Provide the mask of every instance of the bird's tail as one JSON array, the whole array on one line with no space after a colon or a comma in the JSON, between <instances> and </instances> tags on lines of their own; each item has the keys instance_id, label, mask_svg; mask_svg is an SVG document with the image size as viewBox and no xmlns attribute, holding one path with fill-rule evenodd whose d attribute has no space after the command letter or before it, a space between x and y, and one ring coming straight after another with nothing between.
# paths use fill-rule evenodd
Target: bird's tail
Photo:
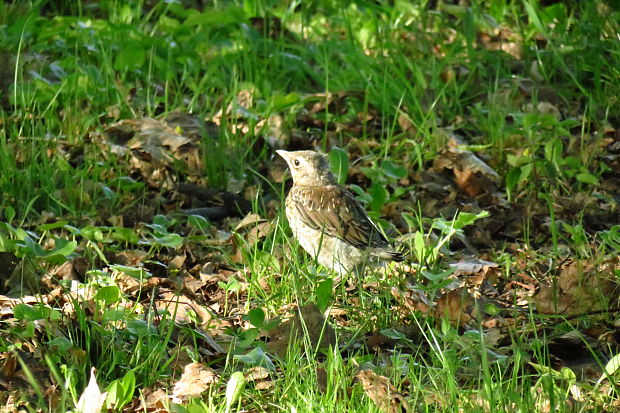
<instances>
[{"instance_id":1,"label":"bird's tail","mask_svg":"<svg viewBox=\"0 0 620 413\"><path fill-rule=\"evenodd\" d=\"M393 261L400 262L404 260L405 259L405 255L404 253L400 251L390 250L383 250L377 252L376 256L383 260Z\"/></svg>"}]
</instances>

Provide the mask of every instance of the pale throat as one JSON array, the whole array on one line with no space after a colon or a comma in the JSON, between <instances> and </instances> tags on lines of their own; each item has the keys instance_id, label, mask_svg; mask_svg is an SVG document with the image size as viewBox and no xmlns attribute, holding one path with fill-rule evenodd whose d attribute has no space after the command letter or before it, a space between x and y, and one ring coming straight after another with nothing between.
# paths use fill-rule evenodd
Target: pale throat
<instances>
[{"instance_id":1,"label":"pale throat","mask_svg":"<svg viewBox=\"0 0 620 413\"><path fill-rule=\"evenodd\" d=\"M322 173L318 173L306 174L295 176L293 176L293 180L295 185L302 186L323 186L332 185L336 183L335 177L329 172Z\"/></svg>"}]
</instances>

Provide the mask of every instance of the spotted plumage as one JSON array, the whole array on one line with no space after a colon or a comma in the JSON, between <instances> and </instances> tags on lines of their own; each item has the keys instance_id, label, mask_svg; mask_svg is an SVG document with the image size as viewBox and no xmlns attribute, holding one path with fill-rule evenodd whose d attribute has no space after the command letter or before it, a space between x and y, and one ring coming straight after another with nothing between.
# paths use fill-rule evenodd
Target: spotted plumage
<instances>
[{"instance_id":1,"label":"spotted plumage","mask_svg":"<svg viewBox=\"0 0 620 413\"><path fill-rule=\"evenodd\" d=\"M368 216L361 205L347 189L338 183L329 168L328 162L324 155L313 151L303 151L289 152L280 150L276 152L287 161L293 178L293 185L286 199L286 214L291 228L300 245L321 264L341 274L352 271L356 266L367 263L376 264L384 260L403 261L403 254L392 249L388 241Z\"/></svg>"}]
</instances>

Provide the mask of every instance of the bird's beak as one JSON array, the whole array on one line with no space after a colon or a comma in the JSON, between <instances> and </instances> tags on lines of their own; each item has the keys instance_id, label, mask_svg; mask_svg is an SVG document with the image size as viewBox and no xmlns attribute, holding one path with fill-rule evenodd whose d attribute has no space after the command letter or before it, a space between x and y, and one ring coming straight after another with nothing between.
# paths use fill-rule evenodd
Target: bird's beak
<instances>
[{"instance_id":1,"label":"bird's beak","mask_svg":"<svg viewBox=\"0 0 620 413\"><path fill-rule=\"evenodd\" d=\"M288 167L285 171L285 175L283 176L291 176L289 175L291 172L291 167L289 161L290 152L283 150L277 150L276 153L282 157L285 161L287 163Z\"/></svg>"},{"instance_id":2,"label":"bird's beak","mask_svg":"<svg viewBox=\"0 0 620 413\"><path fill-rule=\"evenodd\" d=\"M276 153L281 156L284 160L288 162L289 158L289 152L284 150L277 150Z\"/></svg>"}]
</instances>

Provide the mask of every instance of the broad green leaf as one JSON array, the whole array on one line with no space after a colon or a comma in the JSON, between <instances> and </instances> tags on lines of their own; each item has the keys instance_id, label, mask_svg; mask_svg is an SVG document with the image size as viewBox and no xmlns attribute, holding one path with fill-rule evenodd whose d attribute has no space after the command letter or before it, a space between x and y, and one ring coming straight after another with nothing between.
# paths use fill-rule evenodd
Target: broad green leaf
<instances>
[{"instance_id":1,"label":"broad green leaf","mask_svg":"<svg viewBox=\"0 0 620 413\"><path fill-rule=\"evenodd\" d=\"M406 335L401 332L391 328L387 328L389 329L384 329L380 330L380 333L386 337L391 339L393 340L412 341L406 337Z\"/></svg>"},{"instance_id":2,"label":"broad green leaf","mask_svg":"<svg viewBox=\"0 0 620 413\"><path fill-rule=\"evenodd\" d=\"M247 348L254 345L256 340L260 336L260 332L258 328L251 328L244 331L239 335L240 341L236 344L240 348Z\"/></svg>"},{"instance_id":3,"label":"broad green leaf","mask_svg":"<svg viewBox=\"0 0 620 413\"><path fill-rule=\"evenodd\" d=\"M122 398L120 398L119 403L116 407L121 408L132 400L134 392L135 392L136 378L133 370L129 370L125 375L119 382L122 389Z\"/></svg>"},{"instance_id":4,"label":"broad green leaf","mask_svg":"<svg viewBox=\"0 0 620 413\"><path fill-rule=\"evenodd\" d=\"M407 176L407 170L404 166L398 165L394 163L389 160L382 160L381 167L387 176L397 179L401 179Z\"/></svg>"},{"instance_id":5,"label":"broad green leaf","mask_svg":"<svg viewBox=\"0 0 620 413\"><path fill-rule=\"evenodd\" d=\"M158 225L165 228L168 228L175 223L176 220L168 218L168 217L164 215L159 214L153 217L153 224Z\"/></svg>"},{"instance_id":6,"label":"broad green leaf","mask_svg":"<svg viewBox=\"0 0 620 413\"><path fill-rule=\"evenodd\" d=\"M265 314L263 310L260 308L256 308L249 311L247 317L251 324L258 328L260 328L263 326L265 318Z\"/></svg>"},{"instance_id":7,"label":"broad green leaf","mask_svg":"<svg viewBox=\"0 0 620 413\"><path fill-rule=\"evenodd\" d=\"M354 192L358 196L358 200L359 200L363 203L367 204L371 202L372 198L369 194L365 192L362 188L357 185L354 184L349 186L350 190Z\"/></svg>"},{"instance_id":8,"label":"broad green leaf","mask_svg":"<svg viewBox=\"0 0 620 413\"><path fill-rule=\"evenodd\" d=\"M47 319L56 320L60 319L60 315L57 310L55 310L43 304L36 304L32 306L24 303L21 303L16 305L13 309L13 313L15 318L22 320L31 321Z\"/></svg>"},{"instance_id":9,"label":"broad green leaf","mask_svg":"<svg viewBox=\"0 0 620 413\"><path fill-rule=\"evenodd\" d=\"M336 177L340 184L344 184L348 176L349 162L347 154L344 150L338 147L334 146L329 153L329 158L330 168Z\"/></svg>"},{"instance_id":10,"label":"broad green leaf","mask_svg":"<svg viewBox=\"0 0 620 413\"><path fill-rule=\"evenodd\" d=\"M132 334L139 336L154 335L159 335L156 327L151 324L147 323L147 321L143 320L137 320L128 320L126 324L127 331L128 331Z\"/></svg>"},{"instance_id":11,"label":"broad green leaf","mask_svg":"<svg viewBox=\"0 0 620 413\"><path fill-rule=\"evenodd\" d=\"M560 375L562 379L567 381L573 384L576 380L576 376L574 371L567 367L562 367L560 370Z\"/></svg>"},{"instance_id":12,"label":"broad green leaf","mask_svg":"<svg viewBox=\"0 0 620 413\"><path fill-rule=\"evenodd\" d=\"M246 381L244 376L242 372L238 371L232 374L227 384L226 389L226 411L229 412L233 404L237 402L241 395L245 387Z\"/></svg>"},{"instance_id":13,"label":"broad green leaf","mask_svg":"<svg viewBox=\"0 0 620 413\"><path fill-rule=\"evenodd\" d=\"M238 292L241 287L240 283L236 280L235 279L231 279L226 283L220 281L216 284L221 288L223 289L227 292Z\"/></svg>"},{"instance_id":14,"label":"broad green leaf","mask_svg":"<svg viewBox=\"0 0 620 413\"><path fill-rule=\"evenodd\" d=\"M61 255L67 257L74 252L77 246L77 241L70 241L60 238L55 238L55 246L53 250L48 251L48 256L55 255Z\"/></svg>"},{"instance_id":15,"label":"broad green leaf","mask_svg":"<svg viewBox=\"0 0 620 413\"><path fill-rule=\"evenodd\" d=\"M112 322L123 321L129 317L131 313L129 310L122 308L113 308L111 309L106 309L103 313L102 321L107 322Z\"/></svg>"},{"instance_id":16,"label":"broad green leaf","mask_svg":"<svg viewBox=\"0 0 620 413\"><path fill-rule=\"evenodd\" d=\"M16 214L16 213L13 207L9 206L6 206L4 209L4 214L5 218L9 224L12 222Z\"/></svg>"},{"instance_id":17,"label":"broad green leaf","mask_svg":"<svg viewBox=\"0 0 620 413\"><path fill-rule=\"evenodd\" d=\"M44 250L38 243L34 242L32 238L28 236L25 236L22 241L22 243L17 244L22 247L27 256L32 257L44 257L48 255L48 252Z\"/></svg>"},{"instance_id":18,"label":"broad green leaf","mask_svg":"<svg viewBox=\"0 0 620 413\"><path fill-rule=\"evenodd\" d=\"M193 227L198 229L203 232L204 232L210 227L210 223L209 222L205 217L198 215L192 215L188 216L188 224Z\"/></svg>"},{"instance_id":19,"label":"broad green leaf","mask_svg":"<svg viewBox=\"0 0 620 413\"><path fill-rule=\"evenodd\" d=\"M271 102L272 110L277 111L281 111L291 106L300 102L302 98L296 93L290 93L285 95L276 94L271 97ZM301 61L301 57L295 56L296 59ZM290 57L290 56L294 56L289 53L285 54Z\"/></svg>"},{"instance_id":20,"label":"broad green leaf","mask_svg":"<svg viewBox=\"0 0 620 413\"><path fill-rule=\"evenodd\" d=\"M172 34L180 25L180 22L176 19L171 18L167 16L160 16L157 26L160 30L166 33Z\"/></svg>"},{"instance_id":21,"label":"broad green leaf","mask_svg":"<svg viewBox=\"0 0 620 413\"><path fill-rule=\"evenodd\" d=\"M160 237L154 237L154 244L161 246L172 248L177 248L183 244L184 238L180 235L175 233L171 233Z\"/></svg>"},{"instance_id":22,"label":"broad green leaf","mask_svg":"<svg viewBox=\"0 0 620 413\"><path fill-rule=\"evenodd\" d=\"M280 261L272 254L266 251L259 251L256 255L256 260L261 266L272 269L278 272L280 271Z\"/></svg>"},{"instance_id":23,"label":"broad green leaf","mask_svg":"<svg viewBox=\"0 0 620 413\"><path fill-rule=\"evenodd\" d=\"M145 61L146 55L145 50L143 46L136 43L125 45L116 56L114 63L114 69L119 71L124 70L131 70L140 69L143 65Z\"/></svg>"},{"instance_id":24,"label":"broad green leaf","mask_svg":"<svg viewBox=\"0 0 620 413\"><path fill-rule=\"evenodd\" d=\"M86 227L85 227L80 230L80 234L86 239L90 241L104 242L104 239L103 233L100 227L88 226Z\"/></svg>"},{"instance_id":25,"label":"broad green leaf","mask_svg":"<svg viewBox=\"0 0 620 413\"><path fill-rule=\"evenodd\" d=\"M142 279L145 277L151 277L151 273L143 268L120 265L110 265L110 269L117 271L122 272L128 275L137 279Z\"/></svg>"},{"instance_id":26,"label":"broad green leaf","mask_svg":"<svg viewBox=\"0 0 620 413\"><path fill-rule=\"evenodd\" d=\"M423 233L420 231L416 231L413 244L414 246L414 252L419 263L420 262L424 262L426 255L426 246Z\"/></svg>"},{"instance_id":27,"label":"broad green leaf","mask_svg":"<svg viewBox=\"0 0 620 413\"><path fill-rule=\"evenodd\" d=\"M516 189L520 182L521 172L521 168L519 167L514 167L512 168L511 168L506 176L506 185L508 189Z\"/></svg>"},{"instance_id":28,"label":"broad green leaf","mask_svg":"<svg viewBox=\"0 0 620 413\"><path fill-rule=\"evenodd\" d=\"M605 372L609 375L615 374L616 372L620 370L620 354L617 354L609 360L605 367Z\"/></svg>"},{"instance_id":29,"label":"broad green leaf","mask_svg":"<svg viewBox=\"0 0 620 413\"><path fill-rule=\"evenodd\" d=\"M533 164L532 163L528 163L521 166L521 174L519 178L519 183L521 183L526 182L529 177L531 173L533 168Z\"/></svg>"},{"instance_id":30,"label":"broad green leaf","mask_svg":"<svg viewBox=\"0 0 620 413\"><path fill-rule=\"evenodd\" d=\"M203 25L207 27L214 26L222 26L231 24L235 24L237 25L246 20L244 10L239 7L228 7L227 9L221 10L216 10L210 9L202 13L193 13L183 22L183 26L188 26Z\"/></svg>"},{"instance_id":31,"label":"broad green leaf","mask_svg":"<svg viewBox=\"0 0 620 413\"><path fill-rule=\"evenodd\" d=\"M612 376L617 373L620 369L620 354L617 354L609 360L605 366L604 374L597 380L597 384L599 384L604 380Z\"/></svg>"},{"instance_id":32,"label":"broad green leaf","mask_svg":"<svg viewBox=\"0 0 620 413\"><path fill-rule=\"evenodd\" d=\"M610 247L614 248L620 252L620 225L614 225L608 230L599 232L598 234L605 244L606 244Z\"/></svg>"},{"instance_id":33,"label":"broad green leaf","mask_svg":"<svg viewBox=\"0 0 620 413\"><path fill-rule=\"evenodd\" d=\"M48 340L48 345L49 345L56 348L58 352L62 354L66 354L73 346L73 344L69 339L64 336L60 335L49 341Z\"/></svg>"},{"instance_id":34,"label":"broad green leaf","mask_svg":"<svg viewBox=\"0 0 620 413\"><path fill-rule=\"evenodd\" d=\"M248 366L259 366L264 367L271 371L275 371L275 366L272 361L268 354L260 347L256 347L245 355L235 355L233 358Z\"/></svg>"},{"instance_id":35,"label":"broad green leaf","mask_svg":"<svg viewBox=\"0 0 620 413\"><path fill-rule=\"evenodd\" d=\"M38 230L43 231L48 231L54 229L61 228L68 224L68 222L69 221L61 220L53 223L45 224L38 226Z\"/></svg>"},{"instance_id":36,"label":"broad green leaf","mask_svg":"<svg viewBox=\"0 0 620 413\"><path fill-rule=\"evenodd\" d=\"M426 278L431 281L438 281L447 279L454 271L452 269L444 271L437 273L431 273L433 272L422 270L422 275Z\"/></svg>"},{"instance_id":37,"label":"broad green leaf","mask_svg":"<svg viewBox=\"0 0 620 413\"><path fill-rule=\"evenodd\" d=\"M580 182L589 184L594 185L598 185L599 183L598 178L590 173L583 172L578 174L577 173L576 179Z\"/></svg>"},{"instance_id":38,"label":"broad green leaf","mask_svg":"<svg viewBox=\"0 0 620 413\"><path fill-rule=\"evenodd\" d=\"M68 259L65 255L61 254L49 254L42 258L46 261L46 262L52 265L59 265L63 264L68 261Z\"/></svg>"},{"instance_id":39,"label":"broad green leaf","mask_svg":"<svg viewBox=\"0 0 620 413\"><path fill-rule=\"evenodd\" d=\"M561 165L571 169L577 170L580 170L582 167L582 162L577 157L573 156L567 156L566 158L562 159Z\"/></svg>"},{"instance_id":40,"label":"broad green leaf","mask_svg":"<svg viewBox=\"0 0 620 413\"><path fill-rule=\"evenodd\" d=\"M327 308L332 298L333 292L333 278L326 278L319 283L315 290L316 304L320 312L324 312Z\"/></svg>"},{"instance_id":41,"label":"broad green leaf","mask_svg":"<svg viewBox=\"0 0 620 413\"><path fill-rule=\"evenodd\" d=\"M454 229L461 229L469 225L473 224L476 220L490 216L487 211L482 211L481 213L475 214L462 212L458 213L458 214L454 222Z\"/></svg>"},{"instance_id":42,"label":"broad green leaf","mask_svg":"<svg viewBox=\"0 0 620 413\"><path fill-rule=\"evenodd\" d=\"M121 292L118 286L103 286L98 289L95 298L96 300L103 301L106 305L111 303L115 303L120 301L121 296Z\"/></svg>"},{"instance_id":43,"label":"broad green leaf","mask_svg":"<svg viewBox=\"0 0 620 413\"><path fill-rule=\"evenodd\" d=\"M123 390L119 379L116 379L109 384L106 393L107 391L106 399L106 403L110 408L115 407L120 405L123 394Z\"/></svg>"},{"instance_id":44,"label":"broad green leaf","mask_svg":"<svg viewBox=\"0 0 620 413\"><path fill-rule=\"evenodd\" d=\"M126 228L114 227L111 233L111 237L112 239L130 244L138 244L139 240L138 234L131 228Z\"/></svg>"},{"instance_id":45,"label":"broad green leaf","mask_svg":"<svg viewBox=\"0 0 620 413\"><path fill-rule=\"evenodd\" d=\"M371 210L375 211L379 211L384 204L388 200L389 194L385 186L379 183L373 183L368 190L368 192L372 198L369 205Z\"/></svg>"}]
</instances>

